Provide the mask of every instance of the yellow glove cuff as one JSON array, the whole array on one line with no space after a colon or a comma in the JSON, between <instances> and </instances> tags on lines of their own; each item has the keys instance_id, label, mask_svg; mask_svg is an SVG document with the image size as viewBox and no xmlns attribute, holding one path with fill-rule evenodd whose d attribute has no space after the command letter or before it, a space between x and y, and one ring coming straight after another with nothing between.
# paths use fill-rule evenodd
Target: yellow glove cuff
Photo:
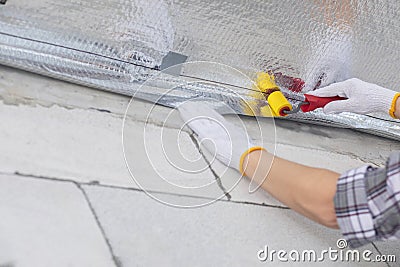
<instances>
[{"instance_id":1,"label":"yellow glove cuff","mask_svg":"<svg viewBox=\"0 0 400 267\"><path fill-rule=\"evenodd\" d=\"M263 147L257 146L253 146L255 147L252 147L245 151L241 156L240 161L239 170L242 175L246 175L244 173L243 167L243 163L246 156L250 153L257 150L262 150L266 151Z\"/></svg>"},{"instance_id":2,"label":"yellow glove cuff","mask_svg":"<svg viewBox=\"0 0 400 267\"><path fill-rule=\"evenodd\" d=\"M395 119L397 119L394 114L396 110L396 102L399 97L400 97L400 93L396 93L392 101L390 110L389 111L390 116Z\"/></svg>"}]
</instances>

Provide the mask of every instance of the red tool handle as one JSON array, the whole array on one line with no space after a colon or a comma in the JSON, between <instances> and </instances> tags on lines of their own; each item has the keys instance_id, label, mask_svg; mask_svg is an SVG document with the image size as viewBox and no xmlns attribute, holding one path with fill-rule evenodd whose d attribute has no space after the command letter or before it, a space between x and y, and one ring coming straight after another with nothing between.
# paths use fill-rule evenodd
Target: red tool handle
<instances>
[{"instance_id":1,"label":"red tool handle","mask_svg":"<svg viewBox=\"0 0 400 267\"><path fill-rule=\"evenodd\" d=\"M330 97L320 97L312 95L305 94L305 102L308 102L308 104L305 104L301 105L301 109L303 112L307 112L315 110L315 109L324 107L324 106L333 101L341 100L345 100L348 98L338 96Z\"/></svg>"}]
</instances>

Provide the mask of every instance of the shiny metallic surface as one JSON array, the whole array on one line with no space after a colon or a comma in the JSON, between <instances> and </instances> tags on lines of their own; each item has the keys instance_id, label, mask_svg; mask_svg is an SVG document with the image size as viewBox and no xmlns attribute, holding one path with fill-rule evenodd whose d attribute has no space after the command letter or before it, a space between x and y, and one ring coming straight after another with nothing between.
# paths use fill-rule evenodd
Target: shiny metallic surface
<instances>
[{"instance_id":1,"label":"shiny metallic surface","mask_svg":"<svg viewBox=\"0 0 400 267\"><path fill-rule=\"evenodd\" d=\"M267 1L257 0L253 1L235 0L231 1L157 0L112 0L108 1L74 0L14 0L0 6L0 63L92 87L137 97L164 105L173 107L190 98L212 98L227 102L237 113L252 116L269 116L264 95L255 88L252 82L260 70L274 72L278 84L294 106L303 100L303 93L333 82L355 77L399 91L397 81L400 52L400 5L395 1ZM313 112L288 115L287 119L340 127L352 128L400 140L400 125L385 114L375 114L368 116L345 113L327 116L318 110ZM161 67L171 52L190 62L197 61L202 62L182 64L176 72L161 72Z\"/></svg>"}]
</instances>

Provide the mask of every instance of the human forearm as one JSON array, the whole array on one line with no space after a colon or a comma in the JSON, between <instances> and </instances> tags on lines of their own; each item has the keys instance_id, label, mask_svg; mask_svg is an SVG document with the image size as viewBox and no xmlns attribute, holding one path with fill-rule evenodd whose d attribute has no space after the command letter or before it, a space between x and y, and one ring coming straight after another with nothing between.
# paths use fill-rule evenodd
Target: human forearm
<instances>
[{"instance_id":1,"label":"human forearm","mask_svg":"<svg viewBox=\"0 0 400 267\"><path fill-rule=\"evenodd\" d=\"M333 199L336 191L336 184L339 174L328 170L310 167L299 164L277 157L265 151L254 151L246 156L243 164L245 175L259 184L265 190L277 199L292 209L317 222L329 227L338 228L336 218Z\"/></svg>"},{"instance_id":2,"label":"human forearm","mask_svg":"<svg viewBox=\"0 0 400 267\"><path fill-rule=\"evenodd\" d=\"M333 199L336 191L336 184L339 174L326 170L309 167L276 157L254 144L245 131L229 122L214 110L210 109L206 104L188 102L180 106L179 109L181 116L191 129L195 131L200 141L218 159L225 164L242 172L259 184L267 191L276 198L294 210L324 225L337 228ZM207 141L211 140L213 145L207 145ZM271 170L268 169L273 161ZM242 163L242 156L244 159Z\"/></svg>"}]
</instances>

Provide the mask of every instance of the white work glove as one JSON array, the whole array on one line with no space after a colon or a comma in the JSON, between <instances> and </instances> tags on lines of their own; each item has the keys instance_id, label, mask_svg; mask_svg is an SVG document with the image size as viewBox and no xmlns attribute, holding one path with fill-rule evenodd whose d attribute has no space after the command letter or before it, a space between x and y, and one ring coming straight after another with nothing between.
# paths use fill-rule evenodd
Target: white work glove
<instances>
[{"instance_id":1,"label":"white work glove","mask_svg":"<svg viewBox=\"0 0 400 267\"><path fill-rule=\"evenodd\" d=\"M202 102L187 102L180 105L178 108L180 115L184 121L197 135L201 144L213 155L224 164L237 170L243 174L242 165L245 156L252 151L263 149L263 148L254 145L245 130L229 122L221 115L206 104Z\"/></svg>"},{"instance_id":2,"label":"white work glove","mask_svg":"<svg viewBox=\"0 0 400 267\"><path fill-rule=\"evenodd\" d=\"M320 40L314 45L310 45L310 53L304 65L304 73L302 76L305 81L305 87L302 91L306 92L312 90L317 86L320 88L336 82L345 80L351 78L352 46L352 39L350 34L343 32L333 36L331 36L332 38Z\"/></svg>"},{"instance_id":3,"label":"white work glove","mask_svg":"<svg viewBox=\"0 0 400 267\"><path fill-rule=\"evenodd\" d=\"M340 100L331 102L326 105L323 110L326 114L345 112L351 112L361 114L366 114L374 112L381 112L388 113L394 118L394 105L396 101L398 92L390 90L374 84L365 82L357 78L353 78L341 82L335 83L320 89L307 93L308 94L320 97L326 97L339 96L349 98L346 100Z\"/></svg>"}]
</instances>

